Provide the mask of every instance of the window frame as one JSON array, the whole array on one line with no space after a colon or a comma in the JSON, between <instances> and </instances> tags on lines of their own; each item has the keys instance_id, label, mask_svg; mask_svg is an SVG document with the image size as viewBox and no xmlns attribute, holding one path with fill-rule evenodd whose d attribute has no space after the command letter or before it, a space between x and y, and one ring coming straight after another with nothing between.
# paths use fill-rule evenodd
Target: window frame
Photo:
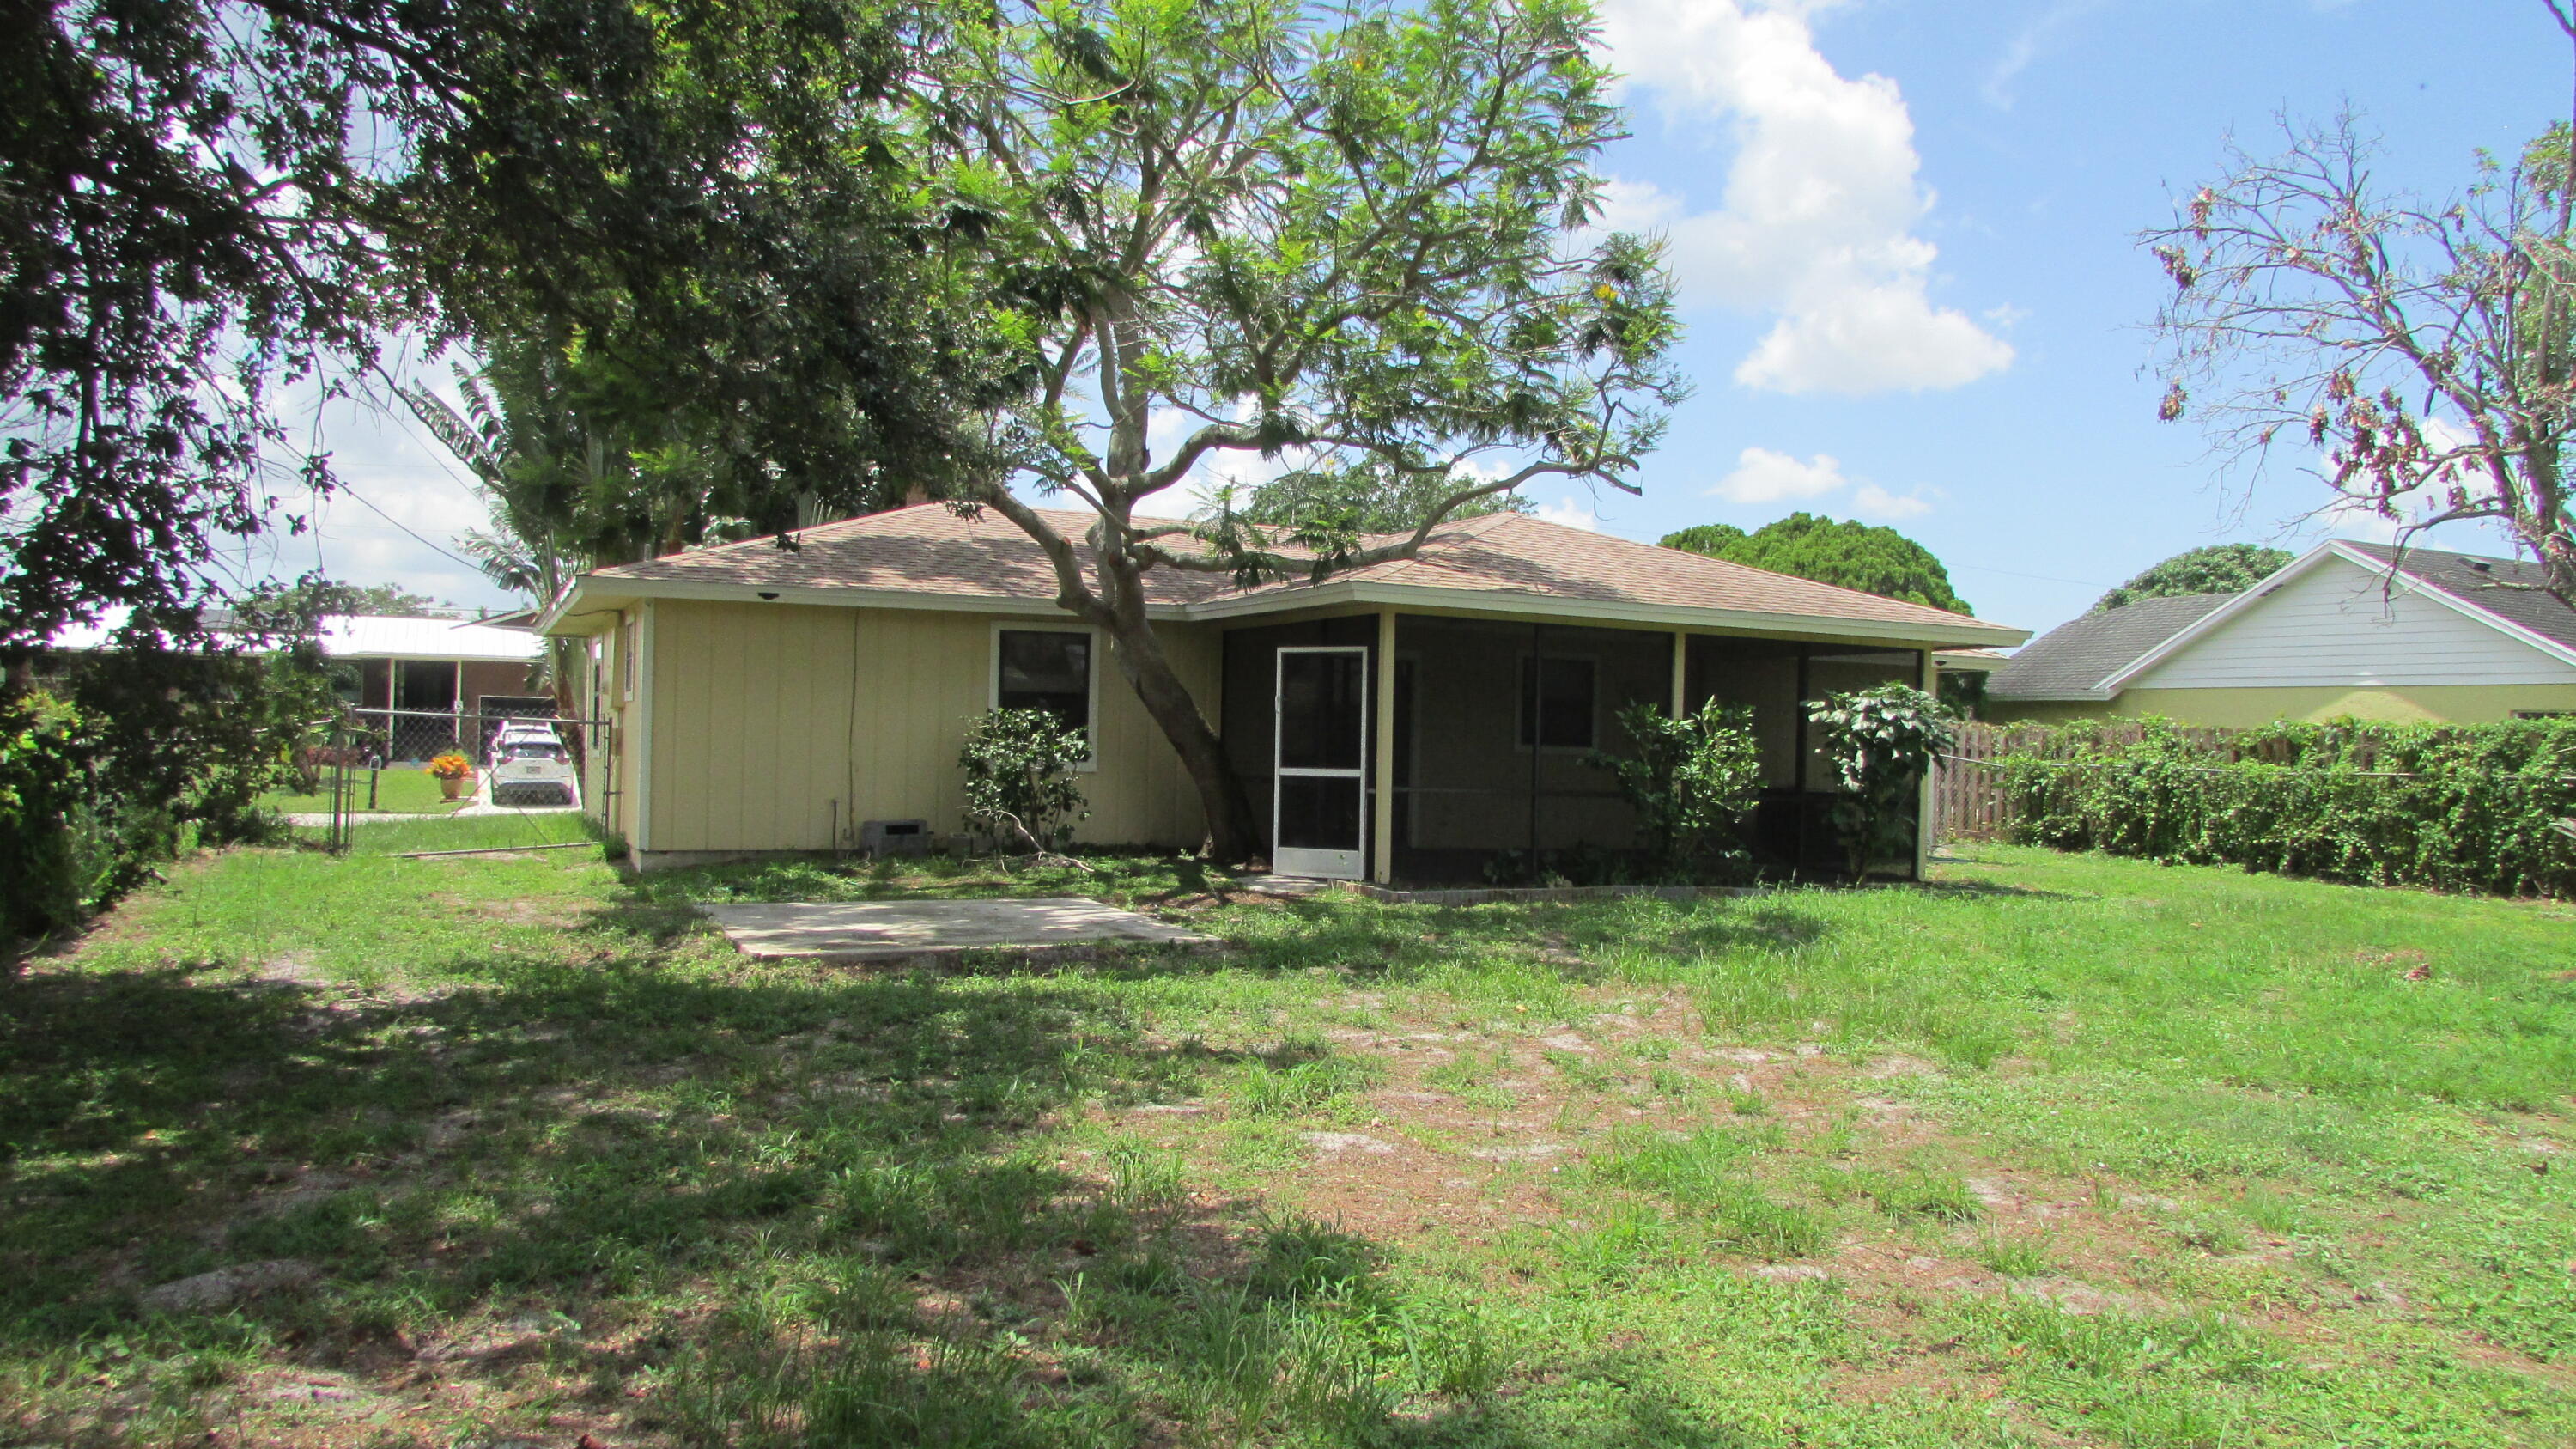
<instances>
[{"instance_id":1,"label":"window frame","mask_svg":"<svg viewBox=\"0 0 2576 1449\"><path fill-rule=\"evenodd\" d=\"M1514 744L1516 752L1527 753L1534 748L1545 754L1587 754L1598 748L1601 737L1601 661L1596 656L1521 651L1516 657ZM1544 701L1536 697L1531 673L1534 663L1543 660L1550 664L1581 663L1589 670L1586 710L1588 740L1581 744L1536 743L1543 724ZM1530 738L1523 739L1521 703L1528 698Z\"/></svg>"},{"instance_id":2,"label":"window frame","mask_svg":"<svg viewBox=\"0 0 2576 1449\"><path fill-rule=\"evenodd\" d=\"M1031 623L996 620L988 633L987 709L1000 709L1002 655L1001 636L1006 633L1043 633L1080 635L1088 641L1086 656L1086 741L1090 748L1086 757L1074 766L1076 772L1091 773L1099 769L1100 743L1100 692L1102 632L1098 627L1084 624Z\"/></svg>"},{"instance_id":3,"label":"window frame","mask_svg":"<svg viewBox=\"0 0 2576 1449\"><path fill-rule=\"evenodd\" d=\"M614 641L614 659L612 665L616 687L613 692L621 704L631 704L635 697L635 680L641 633L641 613L640 609L621 615Z\"/></svg>"}]
</instances>

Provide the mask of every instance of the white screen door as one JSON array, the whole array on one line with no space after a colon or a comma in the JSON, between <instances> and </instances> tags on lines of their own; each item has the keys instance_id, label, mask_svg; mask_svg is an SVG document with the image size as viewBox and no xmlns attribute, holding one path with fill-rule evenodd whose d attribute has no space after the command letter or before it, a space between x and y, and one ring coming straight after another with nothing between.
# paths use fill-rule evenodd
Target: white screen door
<instances>
[{"instance_id":1,"label":"white screen door","mask_svg":"<svg viewBox=\"0 0 2576 1449\"><path fill-rule=\"evenodd\" d=\"M1281 647L1277 654L1274 700L1274 772L1273 869L1283 874L1355 880L1363 874L1363 853L1368 672L1366 648L1355 647Z\"/></svg>"}]
</instances>

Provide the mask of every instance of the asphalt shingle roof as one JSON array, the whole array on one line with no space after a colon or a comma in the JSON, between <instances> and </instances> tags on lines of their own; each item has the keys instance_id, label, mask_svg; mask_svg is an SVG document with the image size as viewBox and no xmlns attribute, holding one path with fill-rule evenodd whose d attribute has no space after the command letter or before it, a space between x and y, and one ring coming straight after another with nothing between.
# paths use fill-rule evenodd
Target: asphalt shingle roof
<instances>
[{"instance_id":1,"label":"asphalt shingle roof","mask_svg":"<svg viewBox=\"0 0 2576 1449\"><path fill-rule=\"evenodd\" d=\"M2539 564L2408 547L2401 556L2393 545L2347 542L2346 547L2386 564L2393 562L2406 574L2445 593L2560 644L2576 647L2576 610L2546 591L2546 573Z\"/></svg>"},{"instance_id":2,"label":"asphalt shingle roof","mask_svg":"<svg viewBox=\"0 0 2576 1449\"><path fill-rule=\"evenodd\" d=\"M1455 521L1436 532L1416 556L1333 574L1327 583L1354 581L1616 604L1689 607L1888 624L2002 628L1961 615L1508 513ZM875 590L1049 603L1057 592L1054 577L1038 545L996 512L963 518L940 504L924 504L802 530L793 551L761 538L595 571L602 584L624 579ZM1296 579L1239 590L1227 576L1156 569L1146 575L1150 604L1189 606L1238 599L1276 600L1284 608L1315 585ZM1045 516L1068 539L1080 540L1092 519L1086 513L1050 511Z\"/></svg>"},{"instance_id":3,"label":"asphalt shingle roof","mask_svg":"<svg viewBox=\"0 0 2576 1449\"><path fill-rule=\"evenodd\" d=\"M2078 617L2020 648L2004 667L1988 675L1989 697L2032 700L2077 699L2125 666L2237 596L2233 594L2204 594L2151 598Z\"/></svg>"}]
</instances>

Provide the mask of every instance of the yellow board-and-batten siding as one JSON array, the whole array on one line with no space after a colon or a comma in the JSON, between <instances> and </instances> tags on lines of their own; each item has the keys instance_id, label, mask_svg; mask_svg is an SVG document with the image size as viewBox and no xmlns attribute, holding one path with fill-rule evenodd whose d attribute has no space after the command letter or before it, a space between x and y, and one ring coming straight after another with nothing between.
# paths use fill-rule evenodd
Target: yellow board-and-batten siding
<instances>
[{"instance_id":1,"label":"yellow board-and-batten siding","mask_svg":"<svg viewBox=\"0 0 2576 1449\"><path fill-rule=\"evenodd\" d=\"M1066 616L711 602L656 599L649 681L652 797L644 847L655 852L821 850L854 840L857 821L923 819L941 834L962 829L959 753L968 724L992 705L997 627L1082 631ZM1093 812L1076 835L1088 842L1196 846L1204 833L1195 791L1171 748L1116 669L1104 638L1094 640L1094 767L1078 777ZM1165 648L1204 711L1215 707L1219 643L1213 628L1166 623L1156 626Z\"/></svg>"},{"instance_id":2,"label":"yellow board-and-batten siding","mask_svg":"<svg viewBox=\"0 0 2576 1449\"><path fill-rule=\"evenodd\" d=\"M2161 716L2196 725L2242 729L2281 720L2321 721L2342 717L2391 722L2488 723L2510 718L2517 712L2576 710L2576 667L2418 590L2386 587L2384 575L2334 556L2286 582L2132 679L2111 700L1991 700L1988 718L2053 723L2086 718Z\"/></svg>"}]
</instances>

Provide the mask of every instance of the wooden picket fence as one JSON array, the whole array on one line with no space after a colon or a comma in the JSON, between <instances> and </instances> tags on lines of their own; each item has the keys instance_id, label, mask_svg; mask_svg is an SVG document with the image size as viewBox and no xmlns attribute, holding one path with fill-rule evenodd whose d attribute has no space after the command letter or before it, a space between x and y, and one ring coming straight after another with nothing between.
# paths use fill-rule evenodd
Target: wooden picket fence
<instances>
[{"instance_id":1,"label":"wooden picket fence","mask_svg":"<svg viewBox=\"0 0 2576 1449\"><path fill-rule=\"evenodd\" d=\"M1940 759L1933 770L1934 817L1937 841L1994 839L2004 834L2013 821L2013 808L2002 786L2002 773L1993 763L2004 755L2036 747L2047 732L2039 726L2011 727L1972 722L1961 725L1952 751Z\"/></svg>"},{"instance_id":2,"label":"wooden picket fence","mask_svg":"<svg viewBox=\"0 0 2576 1449\"><path fill-rule=\"evenodd\" d=\"M2146 736L2142 723L2116 720L2103 723L2088 737L2063 736L2051 744L2049 728L2035 724L2002 725L1971 721L1960 726L1954 749L1935 766L1933 781L1936 840L1999 838L2014 824L2015 806L2004 789L1997 760L2013 754L2068 757L2087 742L2114 749L2136 744ZM2207 751L2215 762L2232 762L2243 757L2233 730L2197 727L2178 731ZM2272 741L2257 749L2268 756Z\"/></svg>"}]
</instances>

